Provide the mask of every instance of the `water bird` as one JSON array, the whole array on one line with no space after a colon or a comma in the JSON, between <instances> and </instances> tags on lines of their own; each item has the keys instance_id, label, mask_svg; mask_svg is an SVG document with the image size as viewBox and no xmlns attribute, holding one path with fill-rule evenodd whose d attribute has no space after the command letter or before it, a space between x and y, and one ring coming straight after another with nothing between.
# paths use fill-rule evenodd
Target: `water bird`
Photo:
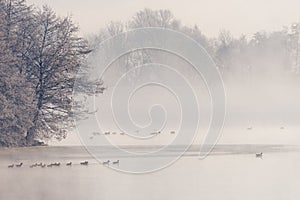
<instances>
[{"instance_id":1,"label":"water bird","mask_svg":"<svg viewBox=\"0 0 300 200\"><path fill-rule=\"evenodd\" d=\"M116 132L112 132L113 135L116 135Z\"/></svg>"},{"instance_id":2,"label":"water bird","mask_svg":"<svg viewBox=\"0 0 300 200\"><path fill-rule=\"evenodd\" d=\"M256 158L262 158L263 157L263 153L261 152L262 153L257 153L256 156Z\"/></svg>"},{"instance_id":3,"label":"water bird","mask_svg":"<svg viewBox=\"0 0 300 200\"><path fill-rule=\"evenodd\" d=\"M175 134L175 131L171 131L170 134Z\"/></svg>"},{"instance_id":4,"label":"water bird","mask_svg":"<svg viewBox=\"0 0 300 200\"><path fill-rule=\"evenodd\" d=\"M82 165L88 165L88 161L84 161L84 162L79 163Z\"/></svg>"},{"instance_id":5,"label":"water bird","mask_svg":"<svg viewBox=\"0 0 300 200\"><path fill-rule=\"evenodd\" d=\"M247 130L252 130L252 127L248 127Z\"/></svg>"},{"instance_id":6,"label":"water bird","mask_svg":"<svg viewBox=\"0 0 300 200\"><path fill-rule=\"evenodd\" d=\"M108 161L103 162L103 165L109 165L110 161L111 160L106 160Z\"/></svg>"},{"instance_id":7,"label":"water bird","mask_svg":"<svg viewBox=\"0 0 300 200\"><path fill-rule=\"evenodd\" d=\"M71 166L72 164L72 162L68 162L67 164L66 162L66 166Z\"/></svg>"},{"instance_id":8,"label":"water bird","mask_svg":"<svg viewBox=\"0 0 300 200\"><path fill-rule=\"evenodd\" d=\"M121 131L120 135L124 135L126 133L122 132Z\"/></svg>"},{"instance_id":9,"label":"water bird","mask_svg":"<svg viewBox=\"0 0 300 200\"><path fill-rule=\"evenodd\" d=\"M282 130L286 127L281 126L283 127L280 127L281 131Z\"/></svg>"},{"instance_id":10,"label":"water bird","mask_svg":"<svg viewBox=\"0 0 300 200\"><path fill-rule=\"evenodd\" d=\"M37 167L39 165L36 163L31 165L30 164L30 168Z\"/></svg>"},{"instance_id":11,"label":"water bird","mask_svg":"<svg viewBox=\"0 0 300 200\"><path fill-rule=\"evenodd\" d=\"M13 168L14 166L14 164L10 164L12 165L8 165L8 168Z\"/></svg>"},{"instance_id":12,"label":"water bird","mask_svg":"<svg viewBox=\"0 0 300 200\"><path fill-rule=\"evenodd\" d=\"M40 166L42 167L40 168L45 168L46 166L46 164L44 164Z\"/></svg>"},{"instance_id":13,"label":"water bird","mask_svg":"<svg viewBox=\"0 0 300 200\"><path fill-rule=\"evenodd\" d=\"M111 133L109 132L105 132L104 135L109 135Z\"/></svg>"},{"instance_id":14,"label":"water bird","mask_svg":"<svg viewBox=\"0 0 300 200\"><path fill-rule=\"evenodd\" d=\"M21 167L23 165L22 161L21 163L14 165L17 167Z\"/></svg>"},{"instance_id":15,"label":"water bird","mask_svg":"<svg viewBox=\"0 0 300 200\"><path fill-rule=\"evenodd\" d=\"M115 160L117 161L113 161L113 164L119 164L119 160Z\"/></svg>"},{"instance_id":16,"label":"water bird","mask_svg":"<svg viewBox=\"0 0 300 200\"><path fill-rule=\"evenodd\" d=\"M47 167L51 167L54 166L58 167L62 164L59 162L54 162L56 163L52 163L48 165L47 166Z\"/></svg>"},{"instance_id":17,"label":"water bird","mask_svg":"<svg viewBox=\"0 0 300 200\"><path fill-rule=\"evenodd\" d=\"M43 164L41 161L40 163L35 166L37 166L41 167Z\"/></svg>"}]
</instances>

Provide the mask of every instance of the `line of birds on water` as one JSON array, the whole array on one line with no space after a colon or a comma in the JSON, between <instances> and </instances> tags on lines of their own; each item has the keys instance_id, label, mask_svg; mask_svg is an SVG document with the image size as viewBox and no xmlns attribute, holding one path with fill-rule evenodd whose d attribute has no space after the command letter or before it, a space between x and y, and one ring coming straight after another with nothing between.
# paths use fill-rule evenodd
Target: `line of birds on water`
<instances>
[{"instance_id":1,"label":"line of birds on water","mask_svg":"<svg viewBox=\"0 0 300 200\"><path fill-rule=\"evenodd\" d=\"M60 167L61 165L61 163L59 162L52 163L47 165L47 164L40 162L42 163L36 163L29 166L30 168L39 167L43 168L48 167ZM120 160L118 160L112 161L108 160L101 163L104 165L110 165L111 162L114 165L118 165L120 164ZM18 164L14 164L8 165L8 168L12 168L16 167L19 168L23 166L23 164L22 162ZM263 156L263 152L259 153L257 153L255 154L256 158L261 158L261 160ZM83 165L87 166L89 163L88 161L84 161L79 163L81 164L79 165ZM72 166L73 163L71 162L69 162L64 165L68 166Z\"/></svg>"},{"instance_id":2,"label":"line of birds on water","mask_svg":"<svg viewBox=\"0 0 300 200\"><path fill-rule=\"evenodd\" d=\"M251 127L247 127L247 131L248 129L249 131L253 129L253 127L249 126ZM279 128L282 130L284 130L286 128L283 126Z\"/></svg>"},{"instance_id":3,"label":"line of birds on water","mask_svg":"<svg viewBox=\"0 0 300 200\"><path fill-rule=\"evenodd\" d=\"M62 164L59 162L58 162L47 164L40 162L41 163L36 163L29 166L31 168L39 167L43 168L48 167L60 167ZM104 165L110 165L111 162L114 165L118 165L120 164L120 160L118 160L112 161L108 160L101 163ZM8 168L12 168L16 167L19 168L23 166L23 163L22 162L18 164L14 164L8 165ZM88 161L84 161L79 163L81 165L87 166L89 163ZM72 162L68 162L64 165L68 166L72 166L73 164Z\"/></svg>"},{"instance_id":4,"label":"line of birds on water","mask_svg":"<svg viewBox=\"0 0 300 200\"><path fill-rule=\"evenodd\" d=\"M92 139L93 139L93 136L108 135L116 135L117 133L118 132L113 132L107 131L102 134L99 132L93 132L92 135L94 135L89 138ZM150 135L157 135L163 133L160 131L153 131L155 132L151 132ZM177 132L173 131L170 131L170 134L174 134ZM123 132L121 132L120 135L125 135L125 133ZM139 130L134 131L137 133L139 133Z\"/></svg>"},{"instance_id":5,"label":"line of birds on water","mask_svg":"<svg viewBox=\"0 0 300 200\"><path fill-rule=\"evenodd\" d=\"M102 134L99 132L93 132L92 135L94 135L89 138L92 139L93 139L93 136L108 135L116 135L117 133L118 132L113 132L107 131ZM163 133L160 131L154 131L149 134L151 135L157 135ZM249 127L245 128L249 131L253 129L253 127L251 126ZM282 126L278 128L281 130L284 130L285 128L286 127ZM170 131L170 134L174 134L177 132L173 131ZM125 133L123 132L121 132L120 135L125 135ZM134 131L138 133L140 131L138 130Z\"/></svg>"}]
</instances>

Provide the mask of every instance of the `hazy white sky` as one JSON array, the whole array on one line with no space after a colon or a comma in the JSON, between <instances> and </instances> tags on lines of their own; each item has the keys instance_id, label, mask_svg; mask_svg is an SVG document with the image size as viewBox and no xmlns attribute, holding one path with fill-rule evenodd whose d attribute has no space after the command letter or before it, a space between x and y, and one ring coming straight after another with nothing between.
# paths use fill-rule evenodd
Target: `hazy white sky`
<instances>
[{"instance_id":1,"label":"hazy white sky","mask_svg":"<svg viewBox=\"0 0 300 200\"><path fill-rule=\"evenodd\" d=\"M31 4L42 5L46 4L52 7L58 14L63 15L72 14L74 21L80 25L82 34L94 33L111 21L120 20L128 20L137 11L144 8L161 9L168 9L172 11L174 15L184 23L189 25L198 24L203 33L209 36L216 36L220 29L229 29L236 37L243 33L250 36L255 32L263 30L271 31L280 29L284 26L290 25L292 23L299 20L300 14L300 0L253 0L249 1L243 0L186 0L182 1L168 0L84 0L27 0Z\"/></svg>"}]
</instances>

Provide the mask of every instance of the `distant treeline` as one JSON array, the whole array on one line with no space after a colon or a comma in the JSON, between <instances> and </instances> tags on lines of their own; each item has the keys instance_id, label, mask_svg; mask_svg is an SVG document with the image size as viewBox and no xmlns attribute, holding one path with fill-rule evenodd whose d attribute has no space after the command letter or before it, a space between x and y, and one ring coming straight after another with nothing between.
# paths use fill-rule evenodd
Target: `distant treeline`
<instances>
[{"instance_id":1,"label":"distant treeline","mask_svg":"<svg viewBox=\"0 0 300 200\"><path fill-rule=\"evenodd\" d=\"M195 40L204 47L214 60L221 71L225 75L237 72L246 74L253 73L259 74L274 73L280 73L284 72L292 74L298 74L300 71L300 50L299 45L300 23L294 23L287 27L283 27L282 30L273 32L260 31L251 36L242 35L236 39L228 30L221 30L217 38L206 36L201 32L201 27L197 26L185 26L180 20L175 18L169 10L157 10L145 9L138 12L128 22L112 22L106 27L101 30L100 33L95 36L90 38L90 41L97 43L108 37L136 28L151 27L161 27L171 29L182 32ZM141 59L145 62L147 57L140 55Z\"/></svg>"},{"instance_id":2,"label":"distant treeline","mask_svg":"<svg viewBox=\"0 0 300 200\"><path fill-rule=\"evenodd\" d=\"M83 95L90 95L103 92L101 81L89 80L87 73L78 73L79 68L85 63L86 56L94 47L98 43L108 37L134 28L149 27L161 27L176 30L186 34L198 42L207 50L223 73L233 73L237 71L245 74L255 72L261 73L284 72L295 74L299 73L299 38L300 24L296 23L290 27L273 33L259 32L248 38L244 36L235 39L228 31L220 31L219 38L209 38L202 34L198 26L189 27L184 25L167 10L155 10L145 9L135 14L132 19L125 23L113 22L101 30L100 33L86 40L78 36L78 28L72 21L70 17L58 17L47 5L40 9L26 4L25 0L0 0L0 125L0 146L20 146L39 145L41 141L46 141L53 138L60 140L66 137L67 131L74 126L73 120L88 113L83 103L74 102L73 95L75 79L79 80L80 89ZM136 66L142 63L151 62L146 51L143 51L127 55L126 67ZM76 111L72 107L75 103Z\"/></svg>"}]
</instances>

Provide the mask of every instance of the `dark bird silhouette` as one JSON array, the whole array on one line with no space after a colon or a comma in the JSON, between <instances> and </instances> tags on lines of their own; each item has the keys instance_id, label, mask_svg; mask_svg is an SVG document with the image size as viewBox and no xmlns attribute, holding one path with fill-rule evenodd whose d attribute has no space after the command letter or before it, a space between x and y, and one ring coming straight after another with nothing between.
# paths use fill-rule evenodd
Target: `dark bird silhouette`
<instances>
[{"instance_id":1,"label":"dark bird silhouette","mask_svg":"<svg viewBox=\"0 0 300 200\"><path fill-rule=\"evenodd\" d=\"M72 162L69 162L65 165L67 166L71 166L72 164Z\"/></svg>"},{"instance_id":2,"label":"dark bird silhouette","mask_svg":"<svg viewBox=\"0 0 300 200\"><path fill-rule=\"evenodd\" d=\"M23 164L24 163L20 163L15 165L17 167L21 167Z\"/></svg>"},{"instance_id":3,"label":"dark bird silhouette","mask_svg":"<svg viewBox=\"0 0 300 200\"><path fill-rule=\"evenodd\" d=\"M117 161L113 161L113 164L119 164L119 160L115 160Z\"/></svg>"},{"instance_id":4,"label":"dark bird silhouette","mask_svg":"<svg viewBox=\"0 0 300 200\"><path fill-rule=\"evenodd\" d=\"M84 161L84 162L79 163L82 165L88 165L88 161Z\"/></svg>"},{"instance_id":5,"label":"dark bird silhouette","mask_svg":"<svg viewBox=\"0 0 300 200\"><path fill-rule=\"evenodd\" d=\"M106 160L108 161L103 162L103 165L109 165L110 161L111 160Z\"/></svg>"},{"instance_id":6,"label":"dark bird silhouette","mask_svg":"<svg viewBox=\"0 0 300 200\"><path fill-rule=\"evenodd\" d=\"M14 166L14 164L10 164L12 165L8 165L8 168L13 168Z\"/></svg>"},{"instance_id":7,"label":"dark bird silhouette","mask_svg":"<svg viewBox=\"0 0 300 200\"><path fill-rule=\"evenodd\" d=\"M262 158L263 157L263 153L262 152L257 154L256 153L256 158Z\"/></svg>"}]
</instances>

